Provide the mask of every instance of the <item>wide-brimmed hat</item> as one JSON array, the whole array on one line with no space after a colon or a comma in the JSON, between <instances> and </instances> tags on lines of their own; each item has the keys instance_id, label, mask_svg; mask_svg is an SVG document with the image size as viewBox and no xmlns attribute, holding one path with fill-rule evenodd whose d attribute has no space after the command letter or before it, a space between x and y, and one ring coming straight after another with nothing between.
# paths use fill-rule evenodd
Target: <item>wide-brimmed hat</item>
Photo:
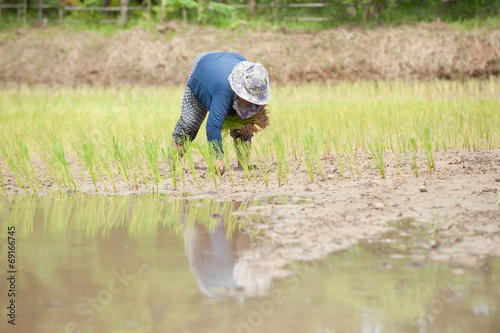
<instances>
[{"instance_id":1,"label":"wide-brimmed hat","mask_svg":"<svg viewBox=\"0 0 500 333\"><path fill-rule=\"evenodd\" d=\"M263 64L246 61L242 61L235 66L228 78L231 88L239 97L256 105L265 105L269 103L271 96L268 73Z\"/></svg>"}]
</instances>

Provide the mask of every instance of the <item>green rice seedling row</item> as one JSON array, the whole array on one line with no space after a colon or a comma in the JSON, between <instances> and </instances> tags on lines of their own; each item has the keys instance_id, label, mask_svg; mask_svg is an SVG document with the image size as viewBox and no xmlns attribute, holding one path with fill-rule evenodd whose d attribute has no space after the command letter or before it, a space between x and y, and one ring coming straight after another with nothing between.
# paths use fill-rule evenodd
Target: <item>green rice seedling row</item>
<instances>
[{"instance_id":1,"label":"green rice seedling row","mask_svg":"<svg viewBox=\"0 0 500 333\"><path fill-rule=\"evenodd\" d=\"M500 148L500 79L459 82L442 81L323 83L272 87L273 99L268 107L270 125L254 135L250 152L246 146L236 149L227 132L239 123L231 118L223 129L226 175L222 175L214 165L217 155L207 143L204 125L193 143L187 145L182 159L172 147L171 133L179 117L183 87L37 87L5 88L0 93L0 129L3 135L0 145L0 177L2 193L9 193L6 185L9 181L28 194L38 194L53 190L78 190L82 179L90 181L96 193L101 190L118 192L117 182L124 183L130 189L151 191L166 187L181 188L190 182L200 189L210 183L215 188L226 182L231 185L257 183L267 187L292 183L299 173L313 182L325 178L325 167L334 166L339 179L347 176L358 177L368 170L377 170L384 179L388 162L397 165L399 170L418 177L420 169L432 174L436 169L434 153L451 149L479 150ZM242 173L231 170L239 162L243 166Z\"/></svg>"}]
</instances>

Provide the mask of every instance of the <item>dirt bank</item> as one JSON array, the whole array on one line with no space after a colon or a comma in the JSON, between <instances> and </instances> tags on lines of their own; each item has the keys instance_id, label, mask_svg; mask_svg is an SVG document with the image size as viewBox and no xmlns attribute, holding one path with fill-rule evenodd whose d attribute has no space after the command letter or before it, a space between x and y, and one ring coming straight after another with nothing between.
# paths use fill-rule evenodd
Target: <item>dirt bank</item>
<instances>
[{"instance_id":1,"label":"dirt bank","mask_svg":"<svg viewBox=\"0 0 500 333\"><path fill-rule=\"evenodd\" d=\"M215 189L213 181L207 179L202 182L202 191L198 189L190 173L186 170L186 186L175 188L167 177L166 165L161 172L166 181L154 190L181 197L188 193L194 198L214 198L218 200L261 200L264 204L252 207L243 213L250 221L246 228L262 246L261 265L273 267L276 274L283 274L283 270L277 269L292 261L320 258L334 251L347 248L363 239L374 239L398 225L404 226L411 219L416 228L422 227L429 232L418 245L429 249L428 255L419 255L412 257L419 265L431 261L444 261L466 266L479 267L491 256L500 256L500 149L473 151L456 150L435 153L436 170L430 175L426 172L425 165L421 165L419 177L415 176L410 164L398 167L392 155L385 156L387 179L382 179L379 172L366 166L359 176L346 171L342 180L334 156L326 157L323 162L325 173L323 178L316 174L314 183L310 183L307 171L303 165L297 164L291 170L288 183L279 187L275 171L270 173L268 188L260 177L247 181L241 171L234 171L235 183L232 187L228 174L224 175L222 183ZM58 191L57 187L50 178L41 161L34 161L43 193ZM79 192L96 193L91 179L79 179L80 168L74 159L72 165ZM117 194L126 194L152 192L154 185L147 188L142 184L138 192L127 184L116 174ZM22 193L21 189L16 186L13 175L5 173L7 194ZM197 161L198 174L202 175L206 169L201 161ZM114 194L107 191L99 184L99 194ZM107 190L113 189L108 181ZM407 230L410 235L415 231Z\"/></svg>"},{"instance_id":2,"label":"dirt bank","mask_svg":"<svg viewBox=\"0 0 500 333\"><path fill-rule=\"evenodd\" d=\"M412 79L444 78L459 79L474 77L486 77L500 74L500 30L483 28L470 31L462 31L442 22L422 23L417 25L365 30L359 27L345 27L311 33L286 30L270 30L241 26L233 30L224 30L211 27L186 26L173 22L157 30L147 31L138 27L112 35L105 35L89 31L76 31L69 27L21 29L0 32L0 84L57 84L68 85L91 84L103 85L132 84L155 85L184 83L193 60L200 53L208 51L233 51L245 55L249 60L262 62L268 69L274 83L302 82L315 80Z\"/></svg>"}]
</instances>

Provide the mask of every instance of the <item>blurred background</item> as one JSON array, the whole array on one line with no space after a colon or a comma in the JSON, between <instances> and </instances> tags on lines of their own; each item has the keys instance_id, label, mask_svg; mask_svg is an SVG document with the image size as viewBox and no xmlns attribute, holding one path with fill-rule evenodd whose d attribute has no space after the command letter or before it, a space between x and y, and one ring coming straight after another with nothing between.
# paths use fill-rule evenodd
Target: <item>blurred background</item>
<instances>
[{"instance_id":1,"label":"blurred background","mask_svg":"<svg viewBox=\"0 0 500 333\"><path fill-rule=\"evenodd\" d=\"M173 19L191 23L213 24L222 27L232 27L244 21L258 22L262 21L275 23L284 21L301 22L313 22L324 27L341 25L347 23L408 23L440 19L445 22L477 18L482 20L499 15L500 2L496 0L329 0L325 1L315 0L221 0L217 1L201 0L0 0L0 17L2 24L22 24L27 25L57 23L110 23L131 24L169 21Z\"/></svg>"}]
</instances>

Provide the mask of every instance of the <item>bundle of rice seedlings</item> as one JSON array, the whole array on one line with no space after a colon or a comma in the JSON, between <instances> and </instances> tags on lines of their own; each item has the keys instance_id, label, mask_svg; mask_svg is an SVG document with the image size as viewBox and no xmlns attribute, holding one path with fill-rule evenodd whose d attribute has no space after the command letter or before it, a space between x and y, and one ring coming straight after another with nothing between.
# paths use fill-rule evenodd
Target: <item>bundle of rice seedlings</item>
<instances>
[{"instance_id":1,"label":"bundle of rice seedlings","mask_svg":"<svg viewBox=\"0 0 500 333\"><path fill-rule=\"evenodd\" d=\"M222 131L226 136L232 130L237 130L243 127L247 127L254 133L255 133L264 129L269 125L269 119L268 115L269 111L266 106L262 106L258 113L250 118L244 119L237 115L230 116L226 117L225 121L222 127Z\"/></svg>"}]
</instances>

